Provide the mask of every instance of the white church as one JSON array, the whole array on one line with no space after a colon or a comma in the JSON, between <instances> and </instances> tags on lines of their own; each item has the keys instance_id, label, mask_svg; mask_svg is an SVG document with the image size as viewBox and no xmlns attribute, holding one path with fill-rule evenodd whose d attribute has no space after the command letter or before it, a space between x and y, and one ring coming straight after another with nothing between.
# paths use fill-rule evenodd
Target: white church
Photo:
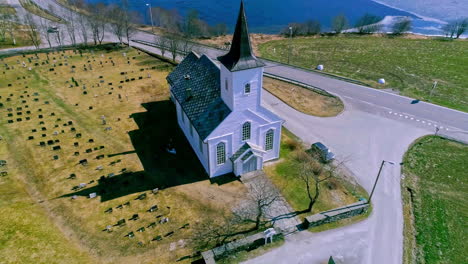
<instances>
[{"instance_id":1,"label":"white church","mask_svg":"<svg viewBox=\"0 0 468 264\"><path fill-rule=\"evenodd\" d=\"M237 176L250 172L263 169L263 162L279 158L281 131L283 120L261 105L264 64L252 54L244 8L242 2L230 50L227 54L218 57L218 61L214 61L205 55L199 55L192 52L168 75L167 80L170 86L171 98L176 106L178 123L201 163L210 177L233 173Z\"/></svg>"}]
</instances>

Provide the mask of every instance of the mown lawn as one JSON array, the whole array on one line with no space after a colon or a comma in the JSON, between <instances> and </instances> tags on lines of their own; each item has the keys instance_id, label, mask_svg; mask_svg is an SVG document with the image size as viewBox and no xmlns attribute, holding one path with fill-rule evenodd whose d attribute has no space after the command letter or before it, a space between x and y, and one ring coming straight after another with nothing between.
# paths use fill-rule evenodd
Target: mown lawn
<instances>
[{"instance_id":1,"label":"mown lawn","mask_svg":"<svg viewBox=\"0 0 468 264\"><path fill-rule=\"evenodd\" d=\"M417 140L408 151L404 158L404 172L406 177L403 183L403 191L414 195L407 195L408 199L405 199L406 207L412 208L413 213L412 217L405 217L405 247L411 247L411 240L415 237L416 250L405 248L405 257L408 261L413 258L414 263L468 263L468 248L465 240L468 235L466 224L468 217L468 211L466 195L468 191L468 145L463 144L435 136L428 136ZM414 218L414 225L410 220Z\"/></svg>"},{"instance_id":2,"label":"mown lawn","mask_svg":"<svg viewBox=\"0 0 468 264\"><path fill-rule=\"evenodd\" d=\"M299 66L311 69L315 68L319 64L323 64L326 72L358 80L376 88L396 88L401 94L448 107L468 112L468 90L466 86L468 82L467 68L468 62L468 40L447 41L436 39L413 39L397 37L386 37L346 35L337 37L299 38L294 38L291 43L292 54L290 63ZM275 40L259 45L259 55L266 58L283 62L287 62L290 40ZM377 83L379 78L384 78L387 83L384 87ZM430 92L434 81L439 82L431 97Z\"/></svg>"}]
</instances>

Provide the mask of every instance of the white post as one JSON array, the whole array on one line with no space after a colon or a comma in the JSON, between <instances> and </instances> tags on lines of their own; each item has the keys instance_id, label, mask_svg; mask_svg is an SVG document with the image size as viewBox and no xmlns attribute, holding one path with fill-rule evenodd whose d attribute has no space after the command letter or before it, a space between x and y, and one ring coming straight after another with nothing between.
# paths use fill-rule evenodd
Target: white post
<instances>
[{"instance_id":1,"label":"white post","mask_svg":"<svg viewBox=\"0 0 468 264\"><path fill-rule=\"evenodd\" d=\"M151 30L153 34L154 32L154 26L152 14L151 6L150 4L146 4L147 7L148 5L150 15L151 25Z\"/></svg>"}]
</instances>

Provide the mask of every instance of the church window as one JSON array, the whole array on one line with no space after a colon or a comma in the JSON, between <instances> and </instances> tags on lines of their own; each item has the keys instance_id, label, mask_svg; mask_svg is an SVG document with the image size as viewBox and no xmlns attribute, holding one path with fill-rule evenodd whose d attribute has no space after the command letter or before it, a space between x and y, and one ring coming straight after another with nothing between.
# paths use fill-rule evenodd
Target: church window
<instances>
[{"instance_id":1,"label":"church window","mask_svg":"<svg viewBox=\"0 0 468 264\"><path fill-rule=\"evenodd\" d=\"M273 149L274 133L273 129L269 129L271 130L268 130L265 136L265 150L271 150Z\"/></svg>"},{"instance_id":2,"label":"church window","mask_svg":"<svg viewBox=\"0 0 468 264\"><path fill-rule=\"evenodd\" d=\"M251 85L252 84L249 83L245 84L244 91L245 94L249 94L251 90Z\"/></svg>"},{"instance_id":3,"label":"church window","mask_svg":"<svg viewBox=\"0 0 468 264\"><path fill-rule=\"evenodd\" d=\"M251 123L249 122L247 122L243 124L242 131L242 140L245 141L250 139L251 137Z\"/></svg>"},{"instance_id":4,"label":"church window","mask_svg":"<svg viewBox=\"0 0 468 264\"><path fill-rule=\"evenodd\" d=\"M226 143L222 142L218 144L216 148L217 148L217 154L216 152L217 158L217 165L220 165L225 163L226 161L226 155L225 144Z\"/></svg>"},{"instance_id":5,"label":"church window","mask_svg":"<svg viewBox=\"0 0 468 264\"><path fill-rule=\"evenodd\" d=\"M225 89L228 90L228 80L226 77L225 82Z\"/></svg>"}]
</instances>

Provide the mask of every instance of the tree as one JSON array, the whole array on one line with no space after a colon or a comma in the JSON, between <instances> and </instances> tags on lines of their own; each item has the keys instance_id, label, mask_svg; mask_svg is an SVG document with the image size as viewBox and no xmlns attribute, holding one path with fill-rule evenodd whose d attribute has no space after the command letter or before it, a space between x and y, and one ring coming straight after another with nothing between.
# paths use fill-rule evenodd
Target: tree
<instances>
[{"instance_id":1,"label":"tree","mask_svg":"<svg viewBox=\"0 0 468 264\"><path fill-rule=\"evenodd\" d=\"M40 40L40 36L38 33L37 25L34 20L34 19L30 13L28 11L24 17L23 22L26 26L27 28L26 32L29 39L37 49L39 48Z\"/></svg>"},{"instance_id":2,"label":"tree","mask_svg":"<svg viewBox=\"0 0 468 264\"><path fill-rule=\"evenodd\" d=\"M179 37L174 35L170 35L167 37L168 45L168 50L171 52L172 56L172 60L175 61L177 56L178 50L179 50L181 45L181 41Z\"/></svg>"},{"instance_id":3,"label":"tree","mask_svg":"<svg viewBox=\"0 0 468 264\"><path fill-rule=\"evenodd\" d=\"M378 23L381 21L381 17L370 14L366 14L359 18L355 25L356 28L359 34L369 34L374 33L380 31L382 25Z\"/></svg>"},{"instance_id":4,"label":"tree","mask_svg":"<svg viewBox=\"0 0 468 264\"><path fill-rule=\"evenodd\" d=\"M121 4L122 6L123 13L123 17L121 19L123 26L123 31L125 36L127 40L127 44L130 45L130 40L131 36L133 36L136 31L136 28L133 22L139 19L140 17L139 13L135 12L131 12L130 9L128 0L122 0Z\"/></svg>"},{"instance_id":5,"label":"tree","mask_svg":"<svg viewBox=\"0 0 468 264\"><path fill-rule=\"evenodd\" d=\"M409 31L410 29L411 31L412 23L411 19L407 18L405 18L396 22L392 27L392 33L396 35L400 35Z\"/></svg>"},{"instance_id":6,"label":"tree","mask_svg":"<svg viewBox=\"0 0 468 264\"><path fill-rule=\"evenodd\" d=\"M271 220L268 216L272 206L274 202L278 200L280 197L278 190L265 178L258 177L252 181L248 187L248 194L247 198L241 205L234 209L234 214L240 223L251 223L255 224L253 230L258 230L262 226L268 224Z\"/></svg>"},{"instance_id":7,"label":"tree","mask_svg":"<svg viewBox=\"0 0 468 264\"><path fill-rule=\"evenodd\" d=\"M160 36L155 36L154 39L155 43L159 48L161 50L161 54L164 58L165 53L169 48L169 41L166 37Z\"/></svg>"},{"instance_id":8,"label":"tree","mask_svg":"<svg viewBox=\"0 0 468 264\"><path fill-rule=\"evenodd\" d=\"M340 34L344 29L348 28L348 21L346 17L342 13L341 15L335 16L332 21L332 29L335 33Z\"/></svg>"},{"instance_id":9,"label":"tree","mask_svg":"<svg viewBox=\"0 0 468 264\"><path fill-rule=\"evenodd\" d=\"M321 184L326 181L336 176L336 170L341 165L335 166L331 164L326 166L319 162L319 158L303 151L299 151L295 153L295 159L299 162L300 166L300 171L298 175L299 179L304 183L306 191L309 200L308 207L304 210L299 213L311 212L314 206L319 198L321 191Z\"/></svg>"},{"instance_id":10,"label":"tree","mask_svg":"<svg viewBox=\"0 0 468 264\"><path fill-rule=\"evenodd\" d=\"M442 29L446 37L453 38L457 31L457 26L456 22L450 22L448 23L442 27Z\"/></svg>"},{"instance_id":11,"label":"tree","mask_svg":"<svg viewBox=\"0 0 468 264\"><path fill-rule=\"evenodd\" d=\"M123 42L124 30L124 26L125 26L121 19L124 15L124 11L119 7L117 6L113 6L109 12L110 20L111 18L112 22L110 25L111 29L113 33L117 38L121 45Z\"/></svg>"},{"instance_id":12,"label":"tree","mask_svg":"<svg viewBox=\"0 0 468 264\"><path fill-rule=\"evenodd\" d=\"M76 44L76 16L75 11L70 8L69 7L68 11L65 16L66 23L65 23L69 39L70 39L72 45L75 46Z\"/></svg>"},{"instance_id":13,"label":"tree","mask_svg":"<svg viewBox=\"0 0 468 264\"><path fill-rule=\"evenodd\" d=\"M468 27L468 18L464 18L464 19L459 20L457 24L456 36L457 40L461 35L465 33Z\"/></svg>"},{"instance_id":14,"label":"tree","mask_svg":"<svg viewBox=\"0 0 468 264\"><path fill-rule=\"evenodd\" d=\"M86 46L88 43L88 31L89 25L87 17L84 14L78 13L77 16L78 27L81 34L79 35L83 44Z\"/></svg>"},{"instance_id":15,"label":"tree","mask_svg":"<svg viewBox=\"0 0 468 264\"><path fill-rule=\"evenodd\" d=\"M106 23L105 19L107 16L107 7L105 4L101 3L97 3L89 6L89 10L90 14L87 18L88 18L88 22L92 35L93 40L95 45L100 44L101 44L104 38L105 31L106 27Z\"/></svg>"},{"instance_id":16,"label":"tree","mask_svg":"<svg viewBox=\"0 0 468 264\"><path fill-rule=\"evenodd\" d=\"M56 32L55 30L54 32L51 23L51 21L43 18L39 18L40 31L46 40L49 46L49 48L52 48L52 39L50 34L55 34Z\"/></svg>"},{"instance_id":17,"label":"tree","mask_svg":"<svg viewBox=\"0 0 468 264\"><path fill-rule=\"evenodd\" d=\"M313 35L320 34L321 30L321 25L320 21L316 20L307 20L303 25L303 33L306 35Z\"/></svg>"}]
</instances>

